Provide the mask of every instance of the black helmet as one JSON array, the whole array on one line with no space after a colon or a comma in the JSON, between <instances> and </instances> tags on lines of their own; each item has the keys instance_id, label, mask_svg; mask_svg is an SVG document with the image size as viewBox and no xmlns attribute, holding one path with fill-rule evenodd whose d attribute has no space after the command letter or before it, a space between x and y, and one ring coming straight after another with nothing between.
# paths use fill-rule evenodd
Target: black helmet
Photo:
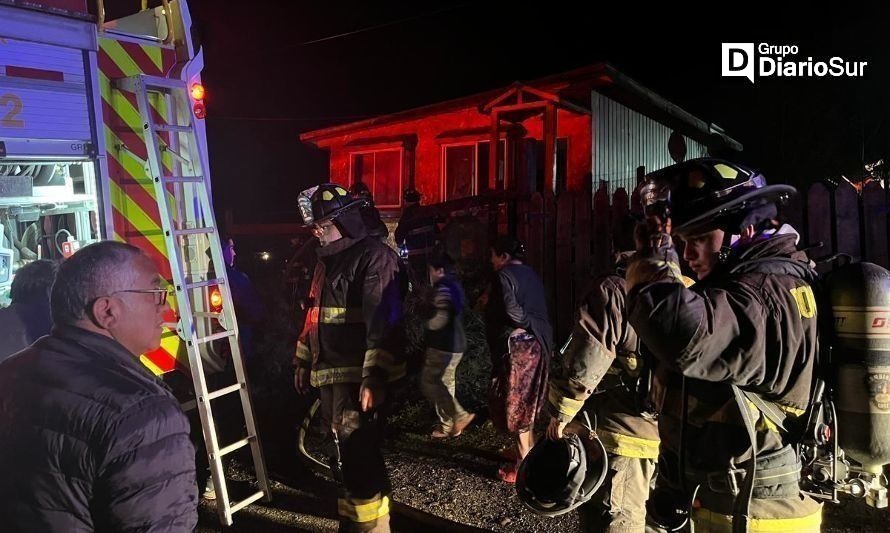
<instances>
[{"instance_id":1,"label":"black helmet","mask_svg":"<svg viewBox=\"0 0 890 533\"><path fill-rule=\"evenodd\" d=\"M709 158L698 158L667 167L649 174L640 191L640 198L647 215L670 216L674 232L688 235L719 228L734 234L747 225L758 225L776 216L775 203L786 199L797 192L790 185L767 185L766 179L759 171L721 159Z\"/></svg>"},{"instance_id":2,"label":"black helmet","mask_svg":"<svg viewBox=\"0 0 890 533\"><path fill-rule=\"evenodd\" d=\"M563 438L556 441L544 439L536 444L521 463L517 475L516 488L519 498L525 506L536 514L553 517L569 512L588 501L604 482L608 469L607 450L592 431L588 437L580 437L576 434L568 434Z\"/></svg>"},{"instance_id":3,"label":"black helmet","mask_svg":"<svg viewBox=\"0 0 890 533\"><path fill-rule=\"evenodd\" d=\"M364 182L360 181L355 181L350 187L349 192L352 197L358 199L358 198L371 199L372 195L368 187Z\"/></svg>"},{"instance_id":4,"label":"black helmet","mask_svg":"<svg viewBox=\"0 0 890 533\"><path fill-rule=\"evenodd\" d=\"M416 189L412 188L404 189L402 198L404 202L409 203L415 203L420 202L422 195Z\"/></svg>"},{"instance_id":5,"label":"black helmet","mask_svg":"<svg viewBox=\"0 0 890 533\"><path fill-rule=\"evenodd\" d=\"M333 220L348 211L363 204L365 200L357 200L352 197L347 190L340 186L332 183L325 183L302 191L298 197L298 206L304 225L309 226L327 220Z\"/></svg>"}]
</instances>

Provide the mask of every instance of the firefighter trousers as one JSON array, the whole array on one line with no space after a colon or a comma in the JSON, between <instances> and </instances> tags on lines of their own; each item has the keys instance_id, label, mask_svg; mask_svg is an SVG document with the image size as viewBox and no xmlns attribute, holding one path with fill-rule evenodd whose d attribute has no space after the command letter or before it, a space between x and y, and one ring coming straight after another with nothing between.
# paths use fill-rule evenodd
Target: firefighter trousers
<instances>
[{"instance_id":1,"label":"firefighter trousers","mask_svg":"<svg viewBox=\"0 0 890 533\"><path fill-rule=\"evenodd\" d=\"M646 503L656 471L655 459L627 457L609 453L609 470L606 480L588 504L582 507L582 516L585 531L593 533L649 533L662 531L646 521Z\"/></svg>"},{"instance_id":2,"label":"firefighter trousers","mask_svg":"<svg viewBox=\"0 0 890 533\"><path fill-rule=\"evenodd\" d=\"M795 497L783 499L771 500L752 499L750 507L750 514L752 518L748 529L749 533L819 533L821 526L821 504L808 497ZM694 533L732 533L732 527L733 517L728 514L722 514L702 507L693 509L692 518Z\"/></svg>"},{"instance_id":3,"label":"firefighter trousers","mask_svg":"<svg viewBox=\"0 0 890 533\"><path fill-rule=\"evenodd\" d=\"M334 476L340 483L340 496L338 500L338 513L340 517L340 531L385 533L389 532L390 485L381 451L382 429L382 415L375 412L367 413L361 411L359 401L360 383L341 383L319 387L323 420L330 425L337 451L331 465Z\"/></svg>"}]
</instances>

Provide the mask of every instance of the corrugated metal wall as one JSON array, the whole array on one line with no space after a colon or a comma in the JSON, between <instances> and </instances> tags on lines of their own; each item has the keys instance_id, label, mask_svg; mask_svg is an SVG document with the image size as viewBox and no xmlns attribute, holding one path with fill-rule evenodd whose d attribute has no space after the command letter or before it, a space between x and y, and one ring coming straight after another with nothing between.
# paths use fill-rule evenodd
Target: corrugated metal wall
<instances>
[{"instance_id":1,"label":"corrugated metal wall","mask_svg":"<svg viewBox=\"0 0 890 533\"><path fill-rule=\"evenodd\" d=\"M606 181L609 195L622 186L630 193L636 185L636 173L638 167L643 166L647 172L665 167L674 163L668 152L668 140L672 132L671 128L628 108L594 90L591 97L592 123L592 134L593 190L597 191L601 180ZM685 136L687 148L686 159L708 156L707 147Z\"/></svg>"}]
</instances>

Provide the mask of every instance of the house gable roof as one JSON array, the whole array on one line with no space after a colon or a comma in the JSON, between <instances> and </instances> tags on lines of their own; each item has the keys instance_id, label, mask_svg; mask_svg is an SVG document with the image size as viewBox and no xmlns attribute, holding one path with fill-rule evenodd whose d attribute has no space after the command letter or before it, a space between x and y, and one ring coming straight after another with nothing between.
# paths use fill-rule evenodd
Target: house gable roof
<instances>
[{"instance_id":1,"label":"house gable roof","mask_svg":"<svg viewBox=\"0 0 890 533\"><path fill-rule=\"evenodd\" d=\"M463 97L372 118L314 130L301 134L300 140L318 145L326 140L372 128L475 107L483 114L499 103L523 92L536 96L541 99L556 99L576 111L590 110L590 91L595 90L630 108L664 124L697 141L707 144L718 142L734 150L741 151L742 145L727 135L719 127L699 119L623 74L608 63L598 63L593 65L549 76L525 83L516 81L508 86Z\"/></svg>"}]
</instances>

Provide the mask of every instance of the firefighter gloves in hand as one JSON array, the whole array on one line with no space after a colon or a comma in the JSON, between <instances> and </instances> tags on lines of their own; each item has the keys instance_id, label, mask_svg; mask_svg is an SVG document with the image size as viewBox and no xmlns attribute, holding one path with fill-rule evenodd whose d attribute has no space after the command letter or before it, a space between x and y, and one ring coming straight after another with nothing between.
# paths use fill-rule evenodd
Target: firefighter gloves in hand
<instances>
[{"instance_id":1,"label":"firefighter gloves in hand","mask_svg":"<svg viewBox=\"0 0 890 533\"><path fill-rule=\"evenodd\" d=\"M673 246L670 235L663 233L654 233L647 236L644 247L631 257L626 274L627 288L629 292L639 285L661 281L665 281L681 283L682 279L678 256Z\"/></svg>"}]
</instances>

